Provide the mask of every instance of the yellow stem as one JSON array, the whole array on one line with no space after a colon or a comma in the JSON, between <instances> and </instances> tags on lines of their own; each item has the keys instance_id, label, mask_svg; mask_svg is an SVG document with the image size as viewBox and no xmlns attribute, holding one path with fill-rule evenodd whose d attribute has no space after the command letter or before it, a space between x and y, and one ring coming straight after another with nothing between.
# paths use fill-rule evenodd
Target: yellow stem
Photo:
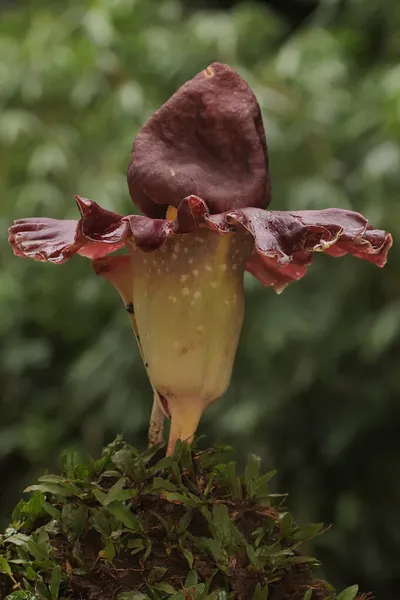
<instances>
[{"instance_id":1,"label":"yellow stem","mask_svg":"<svg viewBox=\"0 0 400 600\"><path fill-rule=\"evenodd\" d=\"M192 442L204 409L203 403L189 399L180 401L176 400L169 403L169 406L171 414L171 421L167 452L167 457L173 453L177 440Z\"/></svg>"}]
</instances>

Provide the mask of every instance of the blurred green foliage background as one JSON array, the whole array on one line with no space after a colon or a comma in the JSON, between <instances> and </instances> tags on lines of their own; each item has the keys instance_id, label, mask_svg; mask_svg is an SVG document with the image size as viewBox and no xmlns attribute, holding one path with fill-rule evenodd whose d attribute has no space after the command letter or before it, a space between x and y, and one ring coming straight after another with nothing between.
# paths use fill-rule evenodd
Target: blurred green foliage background
<instances>
[{"instance_id":1,"label":"blurred green foliage background","mask_svg":"<svg viewBox=\"0 0 400 600\"><path fill-rule=\"evenodd\" d=\"M294 33L280 16L261 4L244 2L227 11L211 10L183 0L38 0L0 8L0 357L0 519L3 524L25 485L46 469L56 469L61 449L73 447L94 454L121 430L130 442L144 447L152 396L125 311L114 289L92 273L89 260L77 258L60 267L14 258L7 242L7 228L14 219L27 216L75 218L74 192L97 201L104 207L126 214L133 211L124 178L132 142L140 125L177 87L215 59L238 69L255 92L263 111L271 160L274 209L349 208L363 212L375 226L390 230L396 240L400 233L400 4L391 0L322 1L313 16ZM299 520L334 522L334 527L315 542L315 550L324 563L324 574L340 588L356 582L385 600L397 599L400 585L400 476L400 304L399 249L395 243L385 270L349 257L338 259L318 255L306 278L279 296L247 277L247 312L231 388L204 416L200 430L208 440L234 444L241 462L250 450L264 457L264 468L278 467L277 489L290 493L288 504Z\"/></svg>"}]
</instances>

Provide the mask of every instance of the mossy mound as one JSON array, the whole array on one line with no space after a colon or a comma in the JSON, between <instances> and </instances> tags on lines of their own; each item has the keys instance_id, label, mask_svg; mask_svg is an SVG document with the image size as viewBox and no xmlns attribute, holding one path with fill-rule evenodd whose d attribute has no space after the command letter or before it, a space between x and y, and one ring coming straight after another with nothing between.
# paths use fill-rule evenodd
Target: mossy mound
<instances>
[{"instance_id":1,"label":"mossy mound","mask_svg":"<svg viewBox=\"0 0 400 600\"><path fill-rule=\"evenodd\" d=\"M184 443L178 445L173 456L165 458L163 448L155 447L140 453L120 438L104 449L101 459L78 465L71 454L64 457L63 475L46 475L25 491L33 493L27 501L21 500L14 511L12 524L0 538L0 598L10 600L303 600L362 600L356 585L338 595L326 582L312 578L312 567L318 563L315 559L301 555L301 545L322 531L322 524L298 526L284 507L285 496L270 493L268 484L274 473L260 475L258 458L250 455L243 478L236 475L235 463L228 460L226 447L197 452Z\"/></svg>"}]
</instances>

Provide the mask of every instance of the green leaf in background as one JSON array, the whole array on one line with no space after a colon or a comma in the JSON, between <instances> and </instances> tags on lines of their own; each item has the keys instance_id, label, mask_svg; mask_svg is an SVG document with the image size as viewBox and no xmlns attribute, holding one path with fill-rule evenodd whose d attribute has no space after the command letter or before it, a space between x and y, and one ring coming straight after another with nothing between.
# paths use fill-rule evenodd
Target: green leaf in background
<instances>
[{"instance_id":1,"label":"green leaf in background","mask_svg":"<svg viewBox=\"0 0 400 600\"><path fill-rule=\"evenodd\" d=\"M50 583L49 587L51 595L52 600L57 600L59 596L59 592L61 581L62 581L61 568L58 564L53 569L51 575Z\"/></svg>"},{"instance_id":2,"label":"green leaf in background","mask_svg":"<svg viewBox=\"0 0 400 600\"><path fill-rule=\"evenodd\" d=\"M193 512L192 510L188 510L182 517L179 522L177 530L177 534L181 534L188 529L192 520L193 516Z\"/></svg>"},{"instance_id":3,"label":"green leaf in background","mask_svg":"<svg viewBox=\"0 0 400 600\"><path fill-rule=\"evenodd\" d=\"M177 485L168 480L162 478L156 477L153 482L152 485L152 490L158 490L176 492L178 489Z\"/></svg>"},{"instance_id":4,"label":"green leaf in background","mask_svg":"<svg viewBox=\"0 0 400 600\"><path fill-rule=\"evenodd\" d=\"M192 569L191 569L188 574L185 581L185 588L188 588L197 585L198 581L198 576L196 571Z\"/></svg>"},{"instance_id":5,"label":"green leaf in background","mask_svg":"<svg viewBox=\"0 0 400 600\"><path fill-rule=\"evenodd\" d=\"M322 530L324 526L324 523L312 523L314 524L309 524L299 527L293 532L292 536L294 540L303 541L311 539L315 536L319 534Z\"/></svg>"},{"instance_id":6,"label":"green leaf in background","mask_svg":"<svg viewBox=\"0 0 400 600\"><path fill-rule=\"evenodd\" d=\"M259 476L260 458L253 454L249 454L245 470L244 477L244 482L248 497L252 498L255 492L258 482Z\"/></svg>"},{"instance_id":7,"label":"green leaf in background","mask_svg":"<svg viewBox=\"0 0 400 600\"><path fill-rule=\"evenodd\" d=\"M258 583L256 587L255 591L253 595L253 600L268 600L269 593L268 584L263 587Z\"/></svg>"},{"instance_id":8,"label":"green leaf in background","mask_svg":"<svg viewBox=\"0 0 400 600\"><path fill-rule=\"evenodd\" d=\"M12 574L11 568L8 562L4 557L0 556L0 571L8 576L15 582L15 580Z\"/></svg>"},{"instance_id":9,"label":"green leaf in background","mask_svg":"<svg viewBox=\"0 0 400 600\"><path fill-rule=\"evenodd\" d=\"M104 551L106 557L108 561L112 562L116 555L115 545L111 539L108 539L106 543Z\"/></svg>"},{"instance_id":10,"label":"green leaf in background","mask_svg":"<svg viewBox=\"0 0 400 600\"><path fill-rule=\"evenodd\" d=\"M176 589L171 585L166 582L162 582L160 583L156 583L152 585L152 588L159 591L167 593L167 594L172 595L176 594Z\"/></svg>"},{"instance_id":11,"label":"green leaf in background","mask_svg":"<svg viewBox=\"0 0 400 600\"><path fill-rule=\"evenodd\" d=\"M38 560L44 560L48 557L49 549L48 541L44 538L35 540L32 536L28 536L21 533L17 533L6 538L5 542L22 548L30 554L34 558Z\"/></svg>"},{"instance_id":12,"label":"green leaf in background","mask_svg":"<svg viewBox=\"0 0 400 600\"><path fill-rule=\"evenodd\" d=\"M129 508L118 502L114 501L106 507L112 515L116 517L116 519L120 521L129 529L133 531L141 531L141 525L137 517L135 517Z\"/></svg>"},{"instance_id":13,"label":"green leaf in background","mask_svg":"<svg viewBox=\"0 0 400 600\"><path fill-rule=\"evenodd\" d=\"M148 582L151 586L152 585L157 582L161 581L161 580L167 572L169 570L165 567L157 566L153 567L148 576Z\"/></svg>"},{"instance_id":14,"label":"green leaf in background","mask_svg":"<svg viewBox=\"0 0 400 600\"><path fill-rule=\"evenodd\" d=\"M186 559L188 563L190 569L192 569L194 559L193 554L189 549L182 547L181 549L182 553Z\"/></svg>"},{"instance_id":15,"label":"green leaf in background","mask_svg":"<svg viewBox=\"0 0 400 600\"><path fill-rule=\"evenodd\" d=\"M349 587L342 592L337 596L337 600L354 600L357 596L359 588L358 584L353 586Z\"/></svg>"},{"instance_id":16,"label":"green leaf in background","mask_svg":"<svg viewBox=\"0 0 400 600\"><path fill-rule=\"evenodd\" d=\"M64 529L69 533L72 533L75 537L79 537L83 534L88 518L88 509L85 505L81 504L77 506L71 503L72 504L65 504L62 509L61 517ZM57 519L57 515L51 515L56 517Z\"/></svg>"}]
</instances>

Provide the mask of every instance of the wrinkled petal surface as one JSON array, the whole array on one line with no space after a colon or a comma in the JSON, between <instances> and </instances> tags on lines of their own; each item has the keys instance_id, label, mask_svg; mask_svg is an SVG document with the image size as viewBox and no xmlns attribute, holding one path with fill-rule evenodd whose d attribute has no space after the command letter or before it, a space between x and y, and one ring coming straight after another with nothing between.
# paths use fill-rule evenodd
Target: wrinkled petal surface
<instances>
[{"instance_id":1,"label":"wrinkled petal surface","mask_svg":"<svg viewBox=\"0 0 400 600\"><path fill-rule=\"evenodd\" d=\"M322 252L335 256L342 256L348 253L382 267L386 264L388 250L392 244L392 238L387 232L373 228L361 214L343 209L328 209L317 211L301 211L297 212L281 211L265 211L249 208L236 211L231 211L223 215L213 215L207 218L221 231L225 231L228 223L244 227L254 238L254 249L246 268L266 286L272 286L276 291L280 291L290 282L302 278L311 262L313 253Z\"/></svg>"},{"instance_id":2,"label":"wrinkled petal surface","mask_svg":"<svg viewBox=\"0 0 400 600\"><path fill-rule=\"evenodd\" d=\"M78 221L74 220L59 220L48 218L28 218L16 220L9 230L9 241L16 256L30 258L35 260L62 263L69 259L72 255L76 254L81 246L77 232Z\"/></svg>"},{"instance_id":3,"label":"wrinkled petal surface","mask_svg":"<svg viewBox=\"0 0 400 600\"><path fill-rule=\"evenodd\" d=\"M204 199L211 213L219 213L231 209L249 206L266 208L270 200L270 185L267 147L260 109L254 94L239 74L226 65L215 62L181 87L159 110L154 113L139 132L135 139L128 171L128 184L132 200L147 216L164 218L168 204L177 207L181 199L191 194L198 195Z\"/></svg>"},{"instance_id":4,"label":"wrinkled petal surface","mask_svg":"<svg viewBox=\"0 0 400 600\"><path fill-rule=\"evenodd\" d=\"M118 214L104 209L92 201L76 196L76 200L81 214L81 220L59 220L48 218L30 218L17 220L9 230L9 240L15 255L41 261L62 264L77 254L93 259L100 258L107 255L124 246L126 237L129 233L129 227Z\"/></svg>"},{"instance_id":5,"label":"wrinkled petal surface","mask_svg":"<svg viewBox=\"0 0 400 600\"><path fill-rule=\"evenodd\" d=\"M208 210L206 203L198 197L191 196L184 199L179 206L175 221L170 221L134 216L128 217L132 235L137 245L144 250L151 250L162 245L169 236L188 232L205 227L223 235L242 228L253 237L254 247L253 252L245 268L265 285L273 287L276 291L280 291L290 283L303 277L312 261L313 252L322 252L338 257L343 256L348 253L382 267L386 264L388 250L392 244L392 238L387 232L373 228L361 214L343 209L328 209L317 211L270 211L254 208L245 208L213 215Z\"/></svg>"},{"instance_id":6,"label":"wrinkled petal surface","mask_svg":"<svg viewBox=\"0 0 400 600\"><path fill-rule=\"evenodd\" d=\"M92 201L76 197L81 214L80 221L61 221L43 218L18 220L9 230L9 239L16 255L57 263L63 263L76 253L94 259L101 259L127 244L136 246L146 252L151 252L164 245L171 236L183 234L206 228L218 235L225 235L240 230L252 237L255 246L245 268L265 285L280 291L291 282L302 278L311 262L313 253L322 252L337 257L349 254L383 267L387 259L387 254L392 244L392 238L387 232L375 229L361 214L343 209L328 209L317 211L269 211L251 207L233 210L218 214L211 214L204 200L196 196L188 196L179 204L175 220L155 219L139 215L131 215L124 217L103 209ZM95 264L106 266L108 262Z\"/></svg>"}]
</instances>

